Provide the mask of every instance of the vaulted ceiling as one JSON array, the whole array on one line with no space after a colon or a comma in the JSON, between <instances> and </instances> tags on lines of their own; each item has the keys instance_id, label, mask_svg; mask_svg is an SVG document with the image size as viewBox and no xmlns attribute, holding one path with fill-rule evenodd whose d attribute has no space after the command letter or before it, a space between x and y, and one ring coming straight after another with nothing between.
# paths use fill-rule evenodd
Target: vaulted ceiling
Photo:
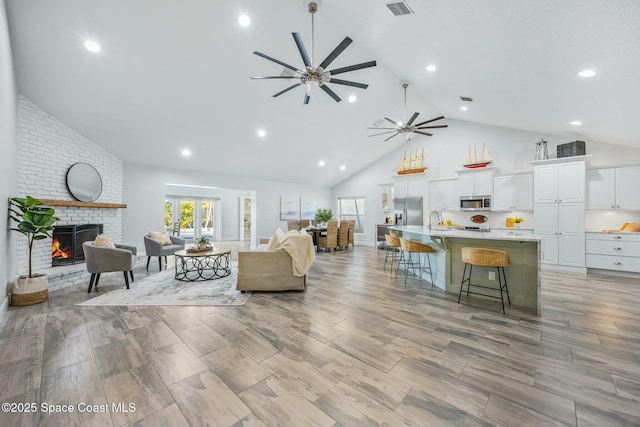
<instances>
[{"instance_id":1,"label":"vaulted ceiling","mask_svg":"<svg viewBox=\"0 0 640 427\"><path fill-rule=\"evenodd\" d=\"M283 67L252 54L255 49L300 68L303 64L291 34L298 31L311 52L311 18L304 0L187 0L6 0L19 92L53 115L125 161L330 187L404 143L401 136L386 142L365 129L384 116L402 120L403 106L402 81L408 81L407 112L419 111L421 120L440 115L456 119L562 135L568 138L640 146L640 77L640 0L406 0L415 14L394 17L383 0L321 0L315 19L315 66L347 35L355 41L331 64L336 68L376 59L377 67L351 72L338 77L371 85L365 90L344 86L330 85L343 100L338 104L323 92L303 106L304 87L271 97L292 83L281 80L251 80L250 76L279 75ZM101 52L94 54L83 48L89 38L101 44ZM244 28L237 22L241 13L251 17L251 24ZM598 74L586 79L577 74L589 68ZM441 130L424 142L437 144ZM189 148L193 154L185 159L180 152ZM461 101L460 96L473 97L473 104ZM437 71L426 71L426 65L434 65ZM258 129L265 129L265 137L257 136ZM355 102L347 101L351 94L358 96Z\"/></svg>"}]
</instances>

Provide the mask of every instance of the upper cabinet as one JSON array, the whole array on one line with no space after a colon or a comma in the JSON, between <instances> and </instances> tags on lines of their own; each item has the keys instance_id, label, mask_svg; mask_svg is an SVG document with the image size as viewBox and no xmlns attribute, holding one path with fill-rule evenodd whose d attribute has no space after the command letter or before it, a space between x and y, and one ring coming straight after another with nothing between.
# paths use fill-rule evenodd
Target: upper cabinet
<instances>
[{"instance_id":1,"label":"upper cabinet","mask_svg":"<svg viewBox=\"0 0 640 427\"><path fill-rule=\"evenodd\" d=\"M640 209L640 193L635 186L640 182L640 166L630 166L628 167L594 169L588 170L586 174L587 180L587 209L615 209L636 210Z\"/></svg>"},{"instance_id":2,"label":"upper cabinet","mask_svg":"<svg viewBox=\"0 0 640 427\"><path fill-rule=\"evenodd\" d=\"M493 171L487 170L474 172L468 171L459 171L458 184L459 196L481 195L492 195L493 191Z\"/></svg>"},{"instance_id":3,"label":"upper cabinet","mask_svg":"<svg viewBox=\"0 0 640 427\"><path fill-rule=\"evenodd\" d=\"M407 174L405 175L399 175L393 177L394 185L394 189L393 189L395 197L412 196L423 196L423 188L424 174Z\"/></svg>"},{"instance_id":4,"label":"upper cabinet","mask_svg":"<svg viewBox=\"0 0 640 427\"><path fill-rule=\"evenodd\" d=\"M457 211L459 208L459 198L457 188L459 180L453 179L451 180L431 181L429 185L430 189L429 194L429 210L448 211Z\"/></svg>"},{"instance_id":5,"label":"upper cabinet","mask_svg":"<svg viewBox=\"0 0 640 427\"><path fill-rule=\"evenodd\" d=\"M576 161L576 162L545 164L536 166L534 170L534 199L536 203L579 202L584 202L585 198L585 161Z\"/></svg>"},{"instance_id":6,"label":"upper cabinet","mask_svg":"<svg viewBox=\"0 0 640 427\"><path fill-rule=\"evenodd\" d=\"M533 210L533 174L527 172L526 174L504 175L494 177L493 194L493 211L526 210Z\"/></svg>"}]
</instances>

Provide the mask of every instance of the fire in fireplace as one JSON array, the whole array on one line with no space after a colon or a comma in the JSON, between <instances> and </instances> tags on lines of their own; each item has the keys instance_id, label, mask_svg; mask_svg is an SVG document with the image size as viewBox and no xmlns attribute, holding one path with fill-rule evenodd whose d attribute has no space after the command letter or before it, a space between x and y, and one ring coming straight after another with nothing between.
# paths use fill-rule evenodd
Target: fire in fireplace
<instances>
[{"instance_id":1,"label":"fire in fireplace","mask_svg":"<svg viewBox=\"0 0 640 427\"><path fill-rule=\"evenodd\" d=\"M67 225L55 226L53 231L52 252L52 266L56 266L74 264L84 262L84 253L82 247L83 242L94 240L97 236L103 232L103 224L82 224L78 225Z\"/></svg>"}]
</instances>

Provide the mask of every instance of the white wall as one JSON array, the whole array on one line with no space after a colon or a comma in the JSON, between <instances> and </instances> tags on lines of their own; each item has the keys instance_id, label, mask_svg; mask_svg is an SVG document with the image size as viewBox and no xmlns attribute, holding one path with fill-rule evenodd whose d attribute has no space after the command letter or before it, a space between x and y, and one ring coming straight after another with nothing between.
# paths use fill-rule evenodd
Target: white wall
<instances>
[{"instance_id":1,"label":"white wall","mask_svg":"<svg viewBox=\"0 0 640 427\"><path fill-rule=\"evenodd\" d=\"M557 145L569 142L566 137L538 133L455 120L448 120L449 127L444 129L435 129L433 137L415 136L407 143L389 141L385 144L396 144L398 148L385 157L370 165L334 187L331 192L334 206L336 197L358 195L365 195L367 222L365 229L366 241L373 244L375 237L375 224L384 223L385 217L379 205L380 191L379 184L392 182L393 170L402 159L404 153L424 149L426 170L424 180L455 179L459 175L454 171L462 169L462 163L469 144L476 144L479 152L484 142L492 155L496 174L505 174L518 172L533 171L533 167L528 163L535 157L535 143L542 137L548 142L550 158L554 158ZM640 149L619 145L586 141L587 154L594 154L586 165L591 166L618 164L640 163ZM487 213L491 226L499 226L504 224L504 216L513 216L506 213ZM463 213L447 214L455 222L468 222L469 215ZM533 226L533 214L524 212L517 214L526 218L522 227ZM425 219L429 214L428 198L429 192L425 189Z\"/></svg>"},{"instance_id":2,"label":"white wall","mask_svg":"<svg viewBox=\"0 0 640 427\"><path fill-rule=\"evenodd\" d=\"M143 237L150 230L161 230L164 226L164 208L166 184L191 185L222 188L230 190L256 191L257 220L255 226L257 237L270 236L278 227L286 229L286 222L280 220L280 195L297 196L316 201L318 207L331 206L331 189L286 183L217 174L213 172L207 173L189 170L187 165L182 169L168 169L129 163L124 164L124 201L128 206L124 213L123 241L136 245L144 253ZM223 223L223 235L237 234L238 228L237 220L231 224ZM237 207L234 206L233 212L237 212ZM176 159L182 163L184 159ZM212 165L213 171L216 165Z\"/></svg>"},{"instance_id":3,"label":"white wall","mask_svg":"<svg viewBox=\"0 0 640 427\"><path fill-rule=\"evenodd\" d=\"M15 274L15 232L7 233L8 215L8 198L16 196L17 180L17 170L16 165L18 141L17 136L17 93L5 6L4 0L0 4L0 153L0 169L2 173L2 179L0 179L0 228L0 248L3 248L3 252L0 256L0 314L6 310L7 304L7 284L13 281Z\"/></svg>"}]
</instances>

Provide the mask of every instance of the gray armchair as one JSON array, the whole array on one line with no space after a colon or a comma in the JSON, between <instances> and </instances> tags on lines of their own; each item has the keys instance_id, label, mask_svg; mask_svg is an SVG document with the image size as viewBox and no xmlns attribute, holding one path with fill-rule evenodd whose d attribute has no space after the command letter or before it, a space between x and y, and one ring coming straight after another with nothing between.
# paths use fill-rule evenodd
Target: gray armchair
<instances>
[{"instance_id":1,"label":"gray armchair","mask_svg":"<svg viewBox=\"0 0 640 427\"><path fill-rule=\"evenodd\" d=\"M148 257L146 268L148 269L151 257L153 256L157 256L159 261L159 269L162 270L162 257L165 257L165 268L167 261L167 255L173 255L176 251L184 249L186 245L186 240L180 237L171 235L169 236L172 243L171 245L163 245L146 234L144 237L145 250Z\"/></svg>"},{"instance_id":2,"label":"gray armchair","mask_svg":"<svg viewBox=\"0 0 640 427\"><path fill-rule=\"evenodd\" d=\"M88 291L89 294L93 286L98 287L99 278L101 273L123 271L126 287L129 290L129 274L133 283L134 277L132 271L136 261L137 248L134 246L116 244L116 248L112 248L96 246L93 241L83 242L83 248L87 269L91 276Z\"/></svg>"}]
</instances>

